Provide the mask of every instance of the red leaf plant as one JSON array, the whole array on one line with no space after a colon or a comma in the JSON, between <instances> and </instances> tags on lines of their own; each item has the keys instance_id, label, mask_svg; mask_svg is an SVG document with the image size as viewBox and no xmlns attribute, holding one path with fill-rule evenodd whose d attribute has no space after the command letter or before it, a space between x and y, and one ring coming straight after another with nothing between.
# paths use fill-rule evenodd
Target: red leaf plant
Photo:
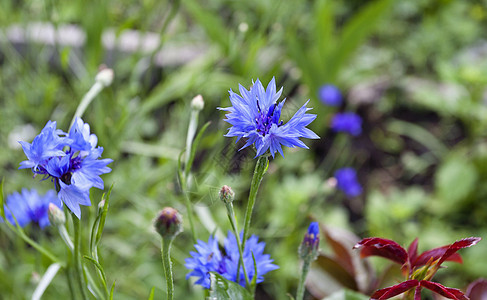
<instances>
[{"instance_id":1,"label":"red leaf plant","mask_svg":"<svg viewBox=\"0 0 487 300\"><path fill-rule=\"evenodd\" d=\"M457 289L446 287L438 283L430 281L444 261L451 261L462 263L462 257L456 252L461 249L472 246L482 239L478 237L473 237L467 238L457 241L452 244L426 251L418 255L418 240L416 239L412 242L407 251L397 243L391 240L375 237L363 239L354 246L354 249L360 249L360 254L362 258L370 256L380 256L391 260L401 265L401 269L407 280L399 284L378 290L371 297L371 299L384 300L406 292L404 299L421 300L421 289L426 288L440 295L449 299L464 300L469 298L463 292Z\"/></svg>"}]
</instances>

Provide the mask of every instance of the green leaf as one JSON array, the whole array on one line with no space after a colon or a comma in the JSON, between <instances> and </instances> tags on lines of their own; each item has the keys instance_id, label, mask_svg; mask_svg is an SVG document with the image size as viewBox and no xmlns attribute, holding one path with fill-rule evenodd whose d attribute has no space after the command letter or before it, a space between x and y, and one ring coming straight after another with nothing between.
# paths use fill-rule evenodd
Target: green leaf
<instances>
[{"instance_id":1,"label":"green leaf","mask_svg":"<svg viewBox=\"0 0 487 300\"><path fill-rule=\"evenodd\" d=\"M356 14L348 21L343 30L340 37L339 42L336 46L334 53L332 53L331 58L327 61L330 63L327 69L330 79L336 78L336 76L343 65L351 56L363 42L372 32L374 28L380 19L388 10L391 5L392 1L388 0L379 0L370 3L366 7Z\"/></svg>"},{"instance_id":2,"label":"green leaf","mask_svg":"<svg viewBox=\"0 0 487 300\"><path fill-rule=\"evenodd\" d=\"M153 300L154 298L155 287L152 287L148 300Z\"/></svg>"},{"instance_id":3,"label":"green leaf","mask_svg":"<svg viewBox=\"0 0 487 300\"><path fill-rule=\"evenodd\" d=\"M209 293L210 299L229 300L249 300L253 299L252 295L244 288L238 284L232 281L227 280L219 274L211 272L211 285Z\"/></svg>"}]
</instances>

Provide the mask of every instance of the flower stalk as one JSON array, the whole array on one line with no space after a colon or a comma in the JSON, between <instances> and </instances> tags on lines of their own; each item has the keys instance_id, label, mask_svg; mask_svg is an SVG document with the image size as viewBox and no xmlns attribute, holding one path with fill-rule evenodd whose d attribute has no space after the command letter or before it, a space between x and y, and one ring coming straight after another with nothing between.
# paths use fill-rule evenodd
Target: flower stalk
<instances>
[{"instance_id":1,"label":"flower stalk","mask_svg":"<svg viewBox=\"0 0 487 300\"><path fill-rule=\"evenodd\" d=\"M73 225L74 229L75 236L74 241L74 264L76 276L76 280L79 287L82 299L88 299L86 294L85 287L84 278L81 259L80 254L81 232L81 224L80 220L75 216L77 215L72 214Z\"/></svg>"},{"instance_id":2,"label":"flower stalk","mask_svg":"<svg viewBox=\"0 0 487 300\"><path fill-rule=\"evenodd\" d=\"M239 252L239 264L237 270L237 279L240 275L240 266L242 266L243 271L245 279L247 289L251 292L253 292L246 269L244 262L243 255L243 250L238 229L237 226L237 222L234 211L233 206L234 193L229 186L223 186L220 192L220 197L226 206L227 212L228 217L232 227L232 229L235 235Z\"/></svg>"},{"instance_id":3,"label":"flower stalk","mask_svg":"<svg viewBox=\"0 0 487 300\"><path fill-rule=\"evenodd\" d=\"M251 219L252 214L256 199L257 193L264 175L268 168L268 157L264 155L259 157L255 168L253 178L251 183L251 187L245 215L245 219L243 235L243 241L242 248L245 249L245 242L248 238Z\"/></svg>"}]
</instances>

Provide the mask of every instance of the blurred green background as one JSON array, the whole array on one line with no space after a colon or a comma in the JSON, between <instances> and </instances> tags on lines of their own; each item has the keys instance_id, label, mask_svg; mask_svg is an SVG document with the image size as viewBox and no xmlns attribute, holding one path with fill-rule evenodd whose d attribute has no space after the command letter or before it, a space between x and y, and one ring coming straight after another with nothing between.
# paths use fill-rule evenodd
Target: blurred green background
<instances>
[{"instance_id":1,"label":"blurred green background","mask_svg":"<svg viewBox=\"0 0 487 300\"><path fill-rule=\"evenodd\" d=\"M274 76L287 101L283 117L285 121L308 99L318 117L310 126L322 139L305 141L311 150L286 149L285 156L272 160L258 197L251 230L267 243L266 250L281 268L268 274L256 293L259 299L288 299L287 293L295 294L299 267L297 248L310 220L348 230L361 237L378 236L392 239L406 246L417 236L421 251L471 236L487 237L487 31L487 1L414 0L410 1L283 1L261 0L237 1L217 0L129 1L125 0L23 1L0 1L0 176L5 178L4 190L7 195L24 187L45 191L53 186L48 182L41 182L26 170L16 170L24 155L17 140L31 141L48 120L58 121L58 127L66 130L80 100L93 83L100 64L114 69L115 81L96 98L83 117L105 150L102 157L114 159L111 173L103 176L105 187L114 186L100 251L109 283L115 282L115 299L147 299L152 286L159 300L166 292L160 255L160 241L151 224L158 210L171 205L186 214L177 178L178 158L184 147L192 97L200 93L206 101L198 125L211 121L197 149L190 196L197 210L198 237L206 241L215 224L225 233L229 228L225 208L218 199L218 189L225 184L235 189L238 219L242 220L255 160L251 149L238 152L233 139L223 137L228 127L217 107L229 106L228 90L250 86L253 78L266 83ZM0 224L0 294L2 299L28 299L50 262L21 241L5 224ZM445 285L462 289L479 277L487 277L486 241L460 252L465 259L462 265L450 264L434 278ZM187 222L186 232L177 237L173 247L176 299L203 299L204 292L185 278L184 260L193 248ZM364 189L363 195L350 199L330 188L328 180L337 168L355 166ZM334 112L345 109L357 112L363 119L363 133L356 139L330 132L329 121ZM64 245L53 228L43 231L30 225L27 234L62 257L65 253ZM324 106L316 96L319 86L329 83L342 90L346 104L341 109ZM45 292L45 299L57 299L69 292L62 272ZM93 207L83 208L86 240L102 191L91 189ZM388 263L372 260L379 275ZM328 245L322 241L321 247L326 253Z\"/></svg>"}]
</instances>

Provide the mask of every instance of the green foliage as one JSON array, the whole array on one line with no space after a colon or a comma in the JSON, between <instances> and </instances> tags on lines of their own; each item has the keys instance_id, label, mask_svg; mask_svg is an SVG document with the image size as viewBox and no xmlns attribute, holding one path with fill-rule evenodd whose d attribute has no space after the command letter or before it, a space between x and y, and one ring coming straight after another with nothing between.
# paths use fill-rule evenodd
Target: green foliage
<instances>
[{"instance_id":1,"label":"green foliage","mask_svg":"<svg viewBox=\"0 0 487 300\"><path fill-rule=\"evenodd\" d=\"M227 280L222 276L216 273L212 273L212 281L210 289L209 294L210 299L236 300L248 300L253 298L247 290L238 284L232 281Z\"/></svg>"}]
</instances>

